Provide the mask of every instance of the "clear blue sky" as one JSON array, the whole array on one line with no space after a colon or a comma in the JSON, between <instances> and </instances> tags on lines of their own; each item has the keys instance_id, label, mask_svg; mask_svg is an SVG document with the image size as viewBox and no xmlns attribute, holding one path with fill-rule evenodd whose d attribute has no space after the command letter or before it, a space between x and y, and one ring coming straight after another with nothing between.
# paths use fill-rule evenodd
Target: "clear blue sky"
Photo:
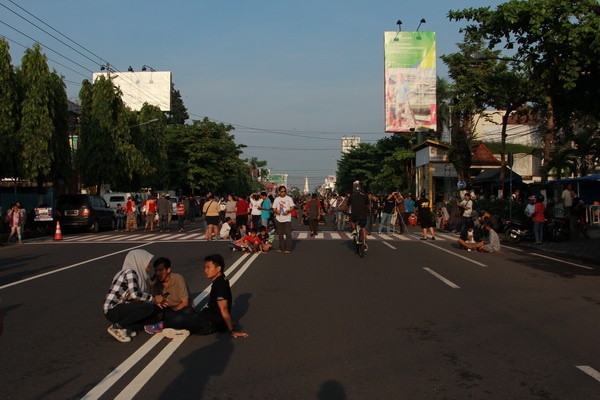
<instances>
[{"instance_id":1,"label":"clear blue sky","mask_svg":"<svg viewBox=\"0 0 600 400\"><path fill-rule=\"evenodd\" d=\"M243 156L266 160L272 173L289 173L289 184L303 188L305 174L309 177L310 189L323 182L325 176L335 173L343 134L360 136L363 142L374 142L385 136L383 102L383 31L397 31L397 20L403 21L402 31L415 31L422 17L428 21L419 29L437 32L437 56L457 51L456 44L462 41L459 23L449 22L446 16L449 10L500 4L499 0L424 0L412 2L369 0L303 0L208 1L204 0L143 1L19 0L0 0L0 34L10 40L13 66L19 65L25 46L30 47L35 39L41 43L52 67L66 77L69 98L76 100L83 79L91 79L91 71L99 72L100 65L107 61L118 71L126 71L130 64L138 72L145 63L157 70L171 71L175 88L179 90L192 120L208 118L234 125L236 142L247 145ZM87 56L82 56L13 13L8 7ZM43 24L45 23L83 46L83 50ZM446 67L438 59L438 76L446 76ZM15 3L39 19L34 18L18 7Z\"/></svg>"}]
</instances>

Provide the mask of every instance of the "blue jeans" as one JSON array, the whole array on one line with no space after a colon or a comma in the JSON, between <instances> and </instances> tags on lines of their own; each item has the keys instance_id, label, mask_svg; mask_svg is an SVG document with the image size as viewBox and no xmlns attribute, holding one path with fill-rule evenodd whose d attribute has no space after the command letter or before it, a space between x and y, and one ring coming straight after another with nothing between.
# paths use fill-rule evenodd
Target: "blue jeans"
<instances>
[{"instance_id":1,"label":"blue jeans","mask_svg":"<svg viewBox=\"0 0 600 400\"><path fill-rule=\"evenodd\" d=\"M344 230L345 228L345 216L344 212L341 211L337 211L337 230L340 231Z\"/></svg>"},{"instance_id":2,"label":"blue jeans","mask_svg":"<svg viewBox=\"0 0 600 400\"><path fill-rule=\"evenodd\" d=\"M386 229L386 233L390 233L391 214L383 212L381 214L381 219L380 223L378 227L378 233L381 234L384 226Z\"/></svg>"},{"instance_id":3,"label":"blue jeans","mask_svg":"<svg viewBox=\"0 0 600 400\"><path fill-rule=\"evenodd\" d=\"M542 243L543 239L543 234L544 222L535 222L534 220L533 226L536 243Z\"/></svg>"}]
</instances>

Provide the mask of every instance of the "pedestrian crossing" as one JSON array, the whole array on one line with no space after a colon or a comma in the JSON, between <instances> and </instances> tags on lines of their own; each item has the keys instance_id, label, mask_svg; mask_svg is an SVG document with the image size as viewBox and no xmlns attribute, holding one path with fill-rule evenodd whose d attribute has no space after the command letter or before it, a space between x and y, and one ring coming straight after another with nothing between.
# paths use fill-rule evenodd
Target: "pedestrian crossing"
<instances>
[{"instance_id":1,"label":"pedestrian crossing","mask_svg":"<svg viewBox=\"0 0 600 400\"><path fill-rule=\"evenodd\" d=\"M201 232L148 233L150 232L128 233L103 232L96 234L63 235L62 242L75 243L102 243L106 242L115 243L178 242L206 242L205 233ZM292 234L293 239L299 241L305 241L335 240L348 241L352 240L352 236L350 232L345 232L323 231L312 237L309 232L303 231L294 231ZM421 236L419 232L380 234L374 232L368 236L368 241L382 241L387 242L410 241L419 240ZM457 240L457 236L450 233L438 233L436 235L436 241L445 242ZM436 243L429 238L428 242ZM223 242L228 240L218 240Z\"/></svg>"}]
</instances>

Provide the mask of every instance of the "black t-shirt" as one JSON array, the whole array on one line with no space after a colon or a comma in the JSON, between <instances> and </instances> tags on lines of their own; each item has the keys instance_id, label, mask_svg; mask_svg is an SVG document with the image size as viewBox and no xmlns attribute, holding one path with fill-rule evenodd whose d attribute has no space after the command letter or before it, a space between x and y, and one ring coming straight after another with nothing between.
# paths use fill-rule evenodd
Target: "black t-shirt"
<instances>
[{"instance_id":1,"label":"black t-shirt","mask_svg":"<svg viewBox=\"0 0 600 400\"><path fill-rule=\"evenodd\" d=\"M361 193L353 193L349 199L348 205L351 206L351 214L352 218L357 219L367 219L367 208L368 200L367 196Z\"/></svg>"},{"instance_id":2,"label":"black t-shirt","mask_svg":"<svg viewBox=\"0 0 600 400\"><path fill-rule=\"evenodd\" d=\"M396 205L396 202L395 197L391 196L393 197L389 199L386 198L383 205L383 212L387 214L392 214Z\"/></svg>"},{"instance_id":3,"label":"black t-shirt","mask_svg":"<svg viewBox=\"0 0 600 400\"><path fill-rule=\"evenodd\" d=\"M212 322L215 328L219 331L226 331L228 328L221 314L218 304L218 300L227 300L227 306L229 311L231 311L232 299L232 294L229 282L222 274L214 280L211 286L208 303L206 307L202 309L201 313Z\"/></svg>"},{"instance_id":4,"label":"black t-shirt","mask_svg":"<svg viewBox=\"0 0 600 400\"><path fill-rule=\"evenodd\" d=\"M430 200L426 198L421 198L423 199L418 199L415 204L415 207L416 205L418 211L418 215L420 219L429 218L431 217Z\"/></svg>"}]
</instances>

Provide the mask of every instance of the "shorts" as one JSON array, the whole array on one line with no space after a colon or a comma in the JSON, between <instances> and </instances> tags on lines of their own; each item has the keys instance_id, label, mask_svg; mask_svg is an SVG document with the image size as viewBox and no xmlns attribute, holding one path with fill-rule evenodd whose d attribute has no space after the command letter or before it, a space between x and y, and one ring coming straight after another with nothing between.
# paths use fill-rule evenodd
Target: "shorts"
<instances>
[{"instance_id":1,"label":"shorts","mask_svg":"<svg viewBox=\"0 0 600 400\"><path fill-rule=\"evenodd\" d=\"M359 227L364 228L366 227L366 218L359 218L351 217L351 221L357 224L358 224Z\"/></svg>"},{"instance_id":2,"label":"shorts","mask_svg":"<svg viewBox=\"0 0 600 400\"><path fill-rule=\"evenodd\" d=\"M220 221L219 216L206 216L205 219L207 224L210 225L218 225Z\"/></svg>"},{"instance_id":3,"label":"shorts","mask_svg":"<svg viewBox=\"0 0 600 400\"><path fill-rule=\"evenodd\" d=\"M433 222L433 218L429 215L430 216L424 216L420 218L420 222L421 228L425 229L430 228L434 226Z\"/></svg>"}]
</instances>

